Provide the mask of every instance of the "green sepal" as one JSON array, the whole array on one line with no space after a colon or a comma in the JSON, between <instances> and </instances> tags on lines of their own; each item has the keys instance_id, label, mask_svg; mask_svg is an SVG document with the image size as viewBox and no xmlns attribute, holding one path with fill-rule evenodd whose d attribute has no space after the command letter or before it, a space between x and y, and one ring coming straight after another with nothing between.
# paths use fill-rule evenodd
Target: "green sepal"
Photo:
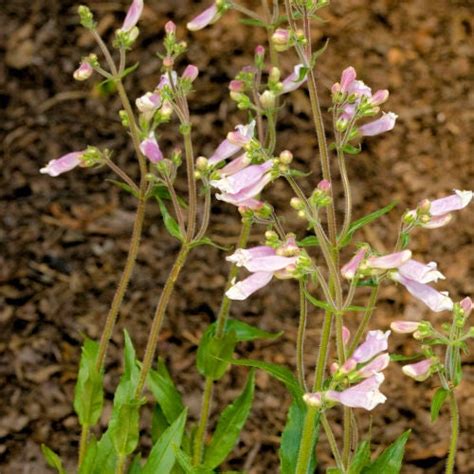
<instances>
[{"instance_id":1,"label":"green sepal","mask_svg":"<svg viewBox=\"0 0 474 474\"><path fill-rule=\"evenodd\" d=\"M66 472L63 466L62 462L60 458L57 454L44 444L41 444L41 447L42 453L48 465L53 468L60 474L65 474Z\"/></svg>"},{"instance_id":2,"label":"green sepal","mask_svg":"<svg viewBox=\"0 0 474 474\"><path fill-rule=\"evenodd\" d=\"M204 461L204 465L212 469L220 465L227 457L238 441L242 429L247 419L251 409L254 393L255 377L254 370L251 370L244 388L242 392L236 400L225 408L220 416L215 430L210 443L205 450Z\"/></svg>"},{"instance_id":3,"label":"green sepal","mask_svg":"<svg viewBox=\"0 0 474 474\"><path fill-rule=\"evenodd\" d=\"M96 370L96 363L99 351L99 343L87 338L86 338L83 344L78 377L75 387L74 400L74 409L79 419L80 426L92 426L97 423L102 413L104 397L103 384L103 370Z\"/></svg>"}]
</instances>

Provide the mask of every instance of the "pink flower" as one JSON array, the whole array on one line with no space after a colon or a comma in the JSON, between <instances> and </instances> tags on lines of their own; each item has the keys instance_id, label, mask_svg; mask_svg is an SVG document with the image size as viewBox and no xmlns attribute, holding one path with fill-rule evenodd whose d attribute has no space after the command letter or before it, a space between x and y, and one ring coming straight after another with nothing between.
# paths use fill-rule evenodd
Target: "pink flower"
<instances>
[{"instance_id":1,"label":"pink flower","mask_svg":"<svg viewBox=\"0 0 474 474\"><path fill-rule=\"evenodd\" d=\"M354 408L363 408L370 411L376 407L377 405L386 401L386 397L378 390L384 379L383 373L376 373L376 374L368 378L360 383L349 388L341 392L331 391L326 392L326 398L330 400L336 401L346 406Z\"/></svg>"},{"instance_id":2,"label":"pink flower","mask_svg":"<svg viewBox=\"0 0 474 474\"><path fill-rule=\"evenodd\" d=\"M349 67L343 70L341 77L340 86L340 91L342 92L346 92L349 90L349 86L355 81L357 74L355 70L352 66Z\"/></svg>"},{"instance_id":3,"label":"pink flower","mask_svg":"<svg viewBox=\"0 0 474 474\"><path fill-rule=\"evenodd\" d=\"M392 112L387 113L383 113L382 117L376 120L364 125L359 128L359 133L363 136L374 136L391 130L394 128L396 120L398 116Z\"/></svg>"},{"instance_id":4,"label":"pink flower","mask_svg":"<svg viewBox=\"0 0 474 474\"><path fill-rule=\"evenodd\" d=\"M467 318L470 314L473 308L473 302L470 297L467 297L460 301L460 305L464 313L464 316Z\"/></svg>"},{"instance_id":5,"label":"pink flower","mask_svg":"<svg viewBox=\"0 0 474 474\"><path fill-rule=\"evenodd\" d=\"M182 75L182 79L189 80L187 81L193 82L197 77L199 73L199 72L198 68L194 65L191 64L186 67Z\"/></svg>"},{"instance_id":6,"label":"pink flower","mask_svg":"<svg viewBox=\"0 0 474 474\"><path fill-rule=\"evenodd\" d=\"M349 329L345 326L343 326L342 331L342 336L343 344L346 345L347 345L350 339L351 334Z\"/></svg>"},{"instance_id":7,"label":"pink flower","mask_svg":"<svg viewBox=\"0 0 474 474\"><path fill-rule=\"evenodd\" d=\"M344 278L348 279L352 279L354 278L361 263L364 259L367 251L368 250L364 247L358 250L358 251L350 261L341 268L341 274Z\"/></svg>"},{"instance_id":8,"label":"pink flower","mask_svg":"<svg viewBox=\"0 0 474 474\"><path fill-rule=\"evenodd\" d=\"M161 98L159 93L154 93L148 92L140 97L136 99L135 103L139 111L143 114L151 117L154 113L161 105Z\"/></svg>"},{"instance_id":9,"label":"pink flower","mask_svg":"<svg viewBox=\"0 0 474 474\"><path fill-rule=\"evenodd\" d=\"M367 264L370 268L379 269L388 269L397 268L408 261L412 257L412 252L409 250L403 250L405 251L389 254L384 256L378 257L369 257L367 260Z\"/></svg>"},{"instance_id":10,"label":"pink flower","mask_svg":"<svg viewBox=\"0 0 474 474\"><path fill-rule=\"evenodd\" d=\"M317 188L321 191L326 192L324 193L329 193L331 189L331 184L328 180L324 179L318 183Z\"/></svg>"},{"instance_id":11,"label":"pink flower","mask_svg":"<svg viewBox=\"0 0 474 474\"><path fill-rule=\"evenodd\" d=\"M61 174L69 171L80 165L82 161L81 159L84 153L83 151L77 151L65 155L57 159L52 160L44 167L40 169L40 173L44 174L48 174L49 176L56 177Z\"/></svg>"},{"instance_id":12,"label":"pink flower","mask_svg":"<svg viewBox=\"0 0 474 474\"><path fill-rule=\"evenodd\" d=\"M254 185L261 180L264 175L271 169L273 165L271 161L268 161L260 165L254 165L248 166L243 169L238 171L230 176L225 176L218 180L214 180L210 181L211 186L218 188L223 193L235 194L249 187Z\"/></svg>"},{"instance_id":13,"label":"pink flower","mask_svg":"<svg viewBox=\"0 0 474 474\"><path fill-rule=\"evenodd\" d=\"M403 321L393 321L390 326L393 331L397 333L404 334L405 334L413 333L418 330L420 324L419 322Z\"/></svg>"},{"instance_id":14,"label":"pink flower","mask_svg":"<svg viewBox=\"0 0 474 474\"><path fill-rule=\"evenodd\" d=\"M398 267L398 270L400 274L407 278L423 283L435 282L439 279L445 279L445 276L441 272L437 271L437 264L434 262L430 262L426 265L411 259L406 262Z\"/></svg>"},{"instance_id":15,"label":"pink flower","mask_svg":"<svg viewBox=\"0 0 474 474\"><path fill-rule=\"evenodd\" d=\"M138 22L142 14L143 10L144 4L143 0L134 0L130 6L123 24L120 30L124 32L128 32L134 28Z\"/></svg>"},{"instance_id":16,"label":"pink flower","mask_svg":"<svg viewBox=\"0 0 474 474\"><path fill-rule=\"evenodd\" d=\"M255 182L251 185L242 189L236 193L224 193L216 194L216 198L220 200L224 201L237 206L249 207L249 203L253 202L252 199L254 199L272 179L270 174L266 173L262 178Z\"/></svg>"},{"instance_id":17,"label":"pink flower","mask_svg":"<svg viewBox=\"0 0 474 474\"><path fill-rule=\"evenodd\" d=\"M160 149L159 145L153 132L151 132L149 136L144 140L140 143L140 149L144 156L148 158L152 163L157 163L163 160L163 155Z\"/></svg>"},{"instance_id":18,"label":"pink flower","mask_svg":"<svg viewBox=\"0 0 474 474\"><path fill-rule=\"evenodd\" d=\"M92 74L94 70L90 63L86 61L83 61L78 68L74 71L73 76L75 80L80 81L84 81L88 79Z\"/></svg>"},{"instance_id":19,"label":"pink flower","mask_svg":"<svg viewBox=\"0 0 474 474\"><path fill-rule=\"evenodd\" d=\"M307 79L307 71L301 79L301 72L304 67L304 64L299 64L294 67L293 72L289 76L283 80L282 85L283 87L279 94L283 94L291 92L299 88Z\"/></svg>"},{"instance_id":20,"label":"pink flower","mask_svg":"<svg viewBox=\"0 0 474 474\"><path fill-rule=\"evenodd\" d=\"M405 365L402 369L403 373L417 381L423 381L427 379L432 373L431 369L434 363L434 359L426 359L414 364Z\"/></svg>"},{"instance_id":21,"label":"pink flower","mask_svg":"<svg viewBox=\"0 0 474 474\"><path fill-rule=\"evenodd\" d=\"M229 162L229 163L219 170L219 176L226 176L234 174L243 169L249 165L249 158L246 152L238 157Z\"/></svg>"},{"instance_id":22,"label":"pink flower","mask_svg":"<svg viewBox=\"0 0 474 474\"><path fill-rule=\"evenodd\" d=\"M265 286L272 280L273 274L268 272L256 272L251 275L245 279L235 284L225 293L228 298L232 300L244 300L246 299L255 292Z\"/></svg>"},{"instance_id":23,"label":"pink flower","mask_svg":"<svg viewBox=\"0 0 474 474\"><path fill-rule=\"evenodd\" d=\"M356 372L359 377L366 378L370 377L384 370L388 365L390 361L390 357L388 353L383 353L374 358L373 360Z\"/></svg>"},{"instance_id":24,"label":"pink flower","mask_svg":"<svg viewBox=\"0 0 474 474\"><path fill-rule=\"evenodd\" d=\"M370 100L371 104L375 106L381 105L387 101L389 96L389 91L387 90L377 90L372 96Z\"/></svg>"},{"instance_id":25,"label":"pink flower","mask_svg":"<svg viewBox=\"0 0 474 474\"><path fill-rule=\"evenodd\" d=\"M168 21L165 25L165 30L166 34L170 35L173 34L173 36L176 32L176 26L174 22L172 21Z\"/></svg>"},{"instance_id":26,"label":"pink flower","mask_svg":"<svg viewBox=\"0 0 474 474\"><path fill-rule=\"evenodd\" d=\"M214 165L228 158L236 153L253 138L255 126L255 120L246 125L237 125L235 131L228 134L226 139L221 143L209 159L209 164Z\"/></svg>"},{"instance_id":27,"label":"pink flower","mask_svg":"<svg viewBox=\"0 0 474 474\"><path fill-rule=\"evenodd\" d=\"M447 293L438 291L426 284L407 278L399 273L397 272L392 275L392 279L402 284L413 296L426 304L433 312L439 312L453 309L453 302Z\"/></svg>"},{"instance_id":28,"label":"pink flower","mask_svg":"<svg viewBox=\"0 0 474 474\"><path fill-rule=\"evenodd\" d=\"M375 330L373 331L369 331L364 342L356 349L350 359L354 360L358 363L363 363L368 361L381 352L385 351L388 347L388 338L390 334L390 331L383 332L379 330Z\"/></svg>"},{"instance_id":29,"label":"pink flower","mask_svg":"<svg viewBox=\"0 0 474 474\"><path fill-rule=\"evenodd\" d=\"M216 2L211 5L211 6L187 23L187 28L191 31L196 31L200 30L213 23L219 19L220 15Z\"/></svg>"}]
</instances>

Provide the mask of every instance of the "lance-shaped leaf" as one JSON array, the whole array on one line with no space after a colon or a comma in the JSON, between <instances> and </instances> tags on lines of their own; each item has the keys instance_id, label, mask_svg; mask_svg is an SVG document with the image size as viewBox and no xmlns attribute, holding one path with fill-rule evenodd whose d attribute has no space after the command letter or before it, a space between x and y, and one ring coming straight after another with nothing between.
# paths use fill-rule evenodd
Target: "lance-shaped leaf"
<instances>
[{"instance_id":1,"label":"lance-shaped leaf","mask_svg":"<svg viewBox=\"0 0 474 474\"><path fill-rule=\"evenodd\" d=\"M165 365L164 361L161 357L158 362L157 370L150 370L147 380L147 385L153 394L169 424L173 423L184 410L184 405L182 401L181 395L175 385Z\"/></svg>"},{"instance_id":2,"label":"lance-shaped leaf","mask_svg":"<svg viewBox=\"0 0 474 474\"><path fill-rule=\"evenodd\" d=\"M348 474L360 474L365 466L367 466L370 462L370 444L368 441L364 441L360 443L351 461L349 468Z\"/></svg>"},{"instance_id":3,"label":"lance-shaped leaf","mask_svg":"<svg viewBox=\"0 0 474 474\"><path fill-rule=\"evenodd\" d=\"M439 415L440 410L450 392L442 387L438 388L433 397L431 405L431 421L434 422L436 421Z\"/></svg>"},{"instance_id":4,"label":"lance-shaped leaf","mask_svg":"<svg viewBox=\"0 0 474 474\"><path fill-rule=\"evenodd\" d=\"M42 452L45 459L49 466L54 467L52 468L56 469L59 474L65 474L66 471L65 471L60 458L58 455L44 444L42 444L41 447Z\"/></svg>"},{"instance_id":5,"label":"lance-shaped leaf","mask_svg":"<svg viewBox=\"0 0 474 474\"><path fill-rule=\"evenodd\" d=\"M99 343L86 338L83 345L78 378L75 388L74 407L75 411L78 415L80 424L90 426L96 424L100 417L102 411L104 394L103 393L103 370L96 370L96 362L99 350Z\"/></svg>"},{"instance_id":6,"label":"lance-shaped leaf","mask_svg":"<svg viewBox=\"0 0 474 474\"><path fill-rule=\"evenodd\" d=\"M184 451L180 449L176 449L176 459L179 465L185 474L214 474L215 470L202 466L194 466L190 455Z\"/></svg>"},{"instance_id":7,"label":"lance-shaped leaf","mask_svg":"<svg viewBox=\"0 0 474 474\"><path fill-rule=\"evenodd\" d=\"M398 439L387 448L367 467L362 470L362 474L399 474L401 470L405 447L407 441L411 431L410 429L401 435Z\"/></svg>"},{"instance_id":8,"label":"lance-shaped leaf","mask_svg":"<svg viewBox=\"0 0 474 474\"><path fill-rule=\"evenodd\" d=\"M142 473L145 474L169 474L174 466L176 459L176 449L180 448L187 416L187 410L184 410L180 415L173 423L159 438L152 449L146 463L143 468Z\"/></svg>"},{"instance_id":9,"label":"lance-shaped leaf","mask_svg":"<svg viewBox=\"0 0 474 474\"><path fill-rule=\"evenodd\" d=\"M116 453L120 456L126 456L132 453L138 444L139 432L139 409L143 401L135 399L135 392L139 378L139 370L132 342L127 332L125 330L124 371L115 393L113 409L108 431Z\"/></svg>"},{"instance_id":10,"label":"lance-shaped leaf","mask_svg":"<svg viewBox=\"0 0 474 474\"><path fill-rule=\"evenodd\" d=\"M347 232L345 235L340 236L338 245L340 249L341 248L349 244L355 232L363 227L368 224L371 223L389 212L397 205L397 201L394 201L383 208L375 211L351 223Z\"/></svg>"},{"instance_id":11,"label":"lance-shaped leaf","mask_svg":"<svg viewBox=\"0 0 474 474\"><path fill-rule=\"evenodd\" d=\"M184 239L178 224L176 221L171 215L167 209L166 206L162 200L157 198L160 209L165 227L170 234L171 235L181 241L185 240Z\"/></svg>"},{"instance_id":12,"label":"lance-shaped leaf","mask_svg":"<svg viewBox=\"0 0 474 474\"><path fill-rule=\"evenodd\" d=\"M295 474L304 423L307 409L306 405L299 403L295 398L290 406L285 427L281 437L281 442L279 452L281 474ZM314 449L312 449L313 455L311 458L309 472L314 472L316 467L316 457L314 453ZM319 416L316 421L318 429L314 430L313 446L315 446L319 432Z\"/></svg>"},{"instance_id":13,"label":"lance-shaped leaf","mask_svg":"<svg viewBox=\"0 0 474 474\"><path fill-rule=\"evenodd\" d=\"M266 331L238 320L232 319L229 318L226 323L226 327L225 332L234 332L236 338L238 342L258 340L256 339L272 340L277 338L281 336L283 332L274 333ZM218 324L215 322L210 326L215 326Z\"/></svg>"},{"instance_id":14,"label":"lance-shaped leaf","mask_svg":"<svg viewBox=\"0 0 474 474\"><path fill-rule=\"evenodd\" d=\"M226 407L220 416L209 446L206 448L204 458L204 465L212 469L220 465L227 457L234 447L238 440L242 429L247 419L251 409L253 400L255 379L254 371L252 370L249 375L244 389L237 399L231 404Z\"/></svg>"},{"instance_id":15,"label":"lance-shaped leaf","mask_svg":"<svg viewBox=\"0 0 474 474\"><path fill-rule=\"evenodd\" d=\"M98 442L94 440L89 443L85 458L79 470L79 474L115 474L115 472L117 457L108 431L106 431Z\"/></svg>"}]
</instances>

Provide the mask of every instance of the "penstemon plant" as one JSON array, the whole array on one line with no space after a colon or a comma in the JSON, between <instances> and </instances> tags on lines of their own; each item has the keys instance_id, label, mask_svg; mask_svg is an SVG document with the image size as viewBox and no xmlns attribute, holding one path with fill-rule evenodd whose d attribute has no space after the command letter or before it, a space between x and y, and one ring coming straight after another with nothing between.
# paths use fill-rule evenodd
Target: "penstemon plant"
<instances>
[{"instance_id":1,"label":"penstemon plant","mask_svg":"<svg viewBox=\"0 0 474 474\"><path fill-rule=\"evenodd\" d=\"M357 240L357 231L394 209L395 202L354 221L347 156L361 153L361 140L390 131L396 124L397 114L379 109L389 98L388 90L373 91L348 66L331 89L332 139L328 144L319 98L316 64L325 47L313 51L311 25L328 0L262 0L261 13L230 0L218 0L187 24L189 31L197 31L214 23L231 8L243 13L251 25L267 30L268 46L256 45L253 63L243 68L229 84L230 97L247 116L208 157L195 155L188 97L199 72L196 66L177 67L188 46L177 38L175 23L167 22L161 51L162 71L156 88L131 101L123 82L137 67L127 65L127 54L139 36L138 24L144 8L143 0L133 1L110 49L98 33L93 13L85 6L78 7L81 24L93 35L102 58L93 53L83 59L73 78L81 82L98 73L116 91L123 106L118 115L135 148L138 180L126 173L114 160L112 151L90 146L49 162L40 171L54 177L78 167L108 166L120 179L114 183L136 198L137 209L127 258L99 341L84 340L73 405L82 428L77 465L78 473L218 473L237 442L251 410L255 387L254 370L264 370L284 384L292 399L280 445L280 471L285 474L315 472L321 427L329 443L335 464L326 468L329 473L399 473L409 430L376 457L371 454L370 433L361 434L357 421L358 409L370 411L387 400L380 390L389 361L422 359L404 366L402 372L420 382L435 374L441 383L433 398L431 413L434 423L445 401L449 401L452 424L450 449L445 472L453 473L459 429L459 414L455 393L462 379L461 357L474 333L467 326L473 303L468 296L458 303L429 284L445 278L434 262L426 264L414 259L409 246L412 232L421 228L432 229L448 225L454 213L469 205L473 192L456 190L452 195L436 200L424 199L415 209L404 212L391 253L383 255L370 243ZM213 190L217 199L237 207L242 223L236 249L225 258L231 265L217 318L203 333L196 356L196 365L204 384L200 415L196 424L189 422L185 405L159 350L159 335L174 288L191 250L200 245L215 245L207 235ZM158 205L165 228L181 244L154 312L143 357L139 358L127 331L124 336L124 369L114 395L112 412L106 430L100 434L98 424L104 410L104 375L107 350L132 275L140 244L145 212L151 200ZM245 300L275 279L294 279L299 291L299 321L296 345L296 372L281 365L233 356L238 342L280 337L230 317L231 302ZM293 90L306 86L319 150L320 176L308 196L299 182L310 175L294 167L291 150L278 150L278 112ZM392 332L410 334L421 343L420 353L413 357L388 353L389 328L370 329L381 284L398 284L434 312L451 311L452 321L437 329L427 321L393 321ZM212 434L209 428L215 386L232 365L249 367L248 379L239 396L221 412ZM298 236L284 229L284 222L262 192L278 179L286 181L293 194L289 204L306 226L308 235ZM307 341L306 327L310 306L323 315L313 377L309 378L304 361L305 345L315 347L315 341ZM168 124L177 124L185 152L163 153L159 146L158 129ZM140 429L141 407L148 402L147 392L153 396L153 421L148 433L154 444L145 459ZM338 440L328 414L339 405L343 410L342 440ZM281 54L294 52L293 69L286 77L280 70ZM43 445L46 460L61 473L65 471L60 457ZM371 295L363 306L353 304L360 288L369 286ZM262 230L261 246L247 247L252 228ZM336 209L334 187L341 186L344 196L344 209ZM181 195L174 184L181 174L187 178L187 195ZM346 326L346 318L363 314L353 335ZM346 262L346 249L352 245L352 258ZM239 279L241 266L248 274ZM335 168L340 181L332 178Z\"/></svg>"}]
</instances>

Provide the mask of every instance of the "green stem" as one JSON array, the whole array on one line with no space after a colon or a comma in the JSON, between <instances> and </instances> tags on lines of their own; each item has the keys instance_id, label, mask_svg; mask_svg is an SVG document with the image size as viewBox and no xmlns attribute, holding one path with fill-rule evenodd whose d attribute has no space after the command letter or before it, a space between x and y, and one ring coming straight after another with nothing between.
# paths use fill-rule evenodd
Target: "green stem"
<instances>
[{"instance_id":1,"label":"green stem","mask_svg":"<svg viewBox=\"0 0 474 474\"><path fill-rule=\"evenodd\" d=\"M350 407L344 406L343 411L343 466L349 467L350 461L351 448L352 434L352 411Z\"/></svg>"},{"instance_id":2,"label":"green stem","mask_svg":"<svg viewBox=\"0 0 474 474\"><path fill-rule=\"evenodd\" d=\"M205 438L212 400L213 393L214 381L211 377L206 377L201 409L201 414L194 440L193 453L193 464L198 466L201 462L204 449Z\"/></svg>"},{"instance_id":3,"label":"green stem","mask_svg":"<svg viewBox=\"0 0 474 474\"><path fill-rule=\"evenodd\" d=\"M299 284L300 304L300 315L298 328L296 353L297 357L297 374L299 383L302 388L306 391L305 375L304 358L304 342L305 332L307 320L307 305L305 293L305 284L304 280L300 280Z\"/></svg>"},{"instance_id":4,"label":"green stem","mask_svg":"<svg viewBox=\"0 0 474 474\"><path fill-rule=\"evenodd\" d=\"M307 408L300 447L295 472L295 474L308 474L309 467L314 448L314 435L316 416L319 408L309 405Z\"/></svg>"},{"instance_id":5,"label":"green stem","mask_svg":"<svg viewBox=\"0 0 474 474\"><path fill-rule=\"evenodd\" d=\"M135 393L137 400L140 396L144 387L148 373L151 367L155 353L161 327L164 319L165 313L178 277L183 267L190 249L188 243L183 243L166 282L162 292L157 306L155 312L147 343L137 386Z\"/></svg>"},{"instance_id":6,"label":"green stem","mask_svg":"<svg viewBox=\"0 0 474 474\"><path fill-rule=\"evenodd\" d=\"M343 472L345 472L344 465L332 430L325 414L326 413L321 413L321 422L323 427L331 449L333 455L336 462L338 468Z\"/></svg>"},{"instance_id":7,"label":"green stem","mask_svg":"<svg viewBox=\"0 0 474 474\"><path fill-rule=\"evenodd\" d=\"M345 158L344 153L339 148L337 154L340 173L344 191L345 199L345 206L344 221L342 230L340 234L341 236L345 236L350 226L352 218L352 195L351 191L350 182L348 176Z\"/></svg>"},{"instance_id":8,"label":"green stem","mask_svg":"<svg viewBox=\"0 0 474 474\"><path fill-rule=\"evenodd\" d=\"M325 313L323 325L322 330L321 341L315 372L315 377L313 387L313 391L319 391L323 388L324 373L326 365L328 353L332 322L332 314L330 311L326 311Z\"/></svg>"},{"instance_id":9,"label":"green stem","mask_svg":"<svg viewBox=\"0 0 474 474\"><path fill-rule=\"evenodd\" d=\"M449 395L450 399L451 425L451 437L449 450L449 454L447 459L446 468L446 474L451 474L454 472L455 460L457 448L457 444L459 432L459 414L457 402L455 396L454 391L451 391Z\"/></svg>"},{"instance_id":10,"label":"green stem","mask_svg":"<svg viewBox=\"0 0 474 474\"><path fill-rule=\"evenodd\" d=\"M193 150L191 136L191 125L188 123L188 128L183 135L184 135L185 152L186 158L187 173L189 200L187 231L187 240L189 243L193 239L196 225L197 201L197 194L195 178L194 161Z\"/></svg>"},{"instance_id":11,"label":"green stem","mask_svg":"<svg viewBox=\"0 0 474 474\"><path fill-rule=\"evenodd\" d=\"M84 460L87 449L89 432L89 425L85 424L82 427L81 435L80 439L79 454L78 467L82 467L81 466Z\"/></svg>"},{"instance_id":12,"label":"green stem","mask_svg":"<svg viewBox=\"0 0 474 474\"><path fill-rule=\"evenodd\" d=\"M116 469L115 470L115 474L123 474L125 469L126 459L127 459L126 456L123 455L119 455L117 461Z\"/></svg>"}]
</instances>

